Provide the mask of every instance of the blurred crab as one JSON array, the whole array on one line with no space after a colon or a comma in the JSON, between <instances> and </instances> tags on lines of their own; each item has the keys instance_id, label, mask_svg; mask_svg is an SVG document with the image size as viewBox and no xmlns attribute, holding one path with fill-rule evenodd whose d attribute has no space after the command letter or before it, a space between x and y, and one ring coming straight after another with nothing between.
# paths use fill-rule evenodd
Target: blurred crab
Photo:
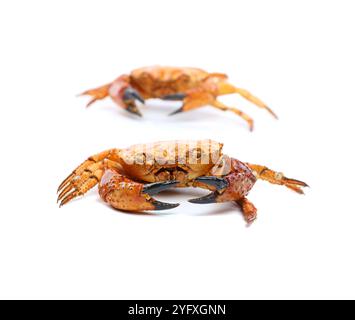
<instances>
[{"instance_id":1,"label":"blurred crab","mask_svg":"<svg viewBox=\"0 0 355 320\"><path fill-rule=\"evenodd\" d=\"M172 187L197 187L212 190L211 194L188 201L200 204L233 201L241 207L245 220L249 223L256 219L257 209L246 197L258 178L274 184L283 185L296 192L302 194L302 188L307 186L305 182L285 177L281 172L276 172L264 166L241 162L222 153L223 144L208 140L198 141L171 141L137 145L124 149L113 149L107 150L90 157L75 169L58 187L60 207L73 199L84 194L99 183L99 193L102 199L116 209L135 212L171 209L179 205L161 202L151 196Z\"/></svg>"},{"instance_id":2,"label":"blurred crab","mask_svg":"<svg viewBox=\"0 0 355 320\"><path fill-rule=\"evenodd\" d=\"M136 100L144 103L145 99L154 98L158 98L166 100L181 100L183 103L182 107L170 114L175 114L188 111L208 105L223 111L230 111L236 114L242 118L248 123L250 130L253 130L253 119L239 109L228 106L217 100L217 96L235 93L239 94L243 97L259 107L266 110L276 118L276 114L263 102L245 89L238 88L231 84L227 80L227 75L219 73L209 73L203 70L195 68L185 68L153 66L134 70L128 75L122 75L112 82L103 86L83 92L82 95L88 95L92 97L87 106L98 100L109 96L117 105L130 112L140 116L142 116L136 104Z\"/></svg>"}]
</instances>

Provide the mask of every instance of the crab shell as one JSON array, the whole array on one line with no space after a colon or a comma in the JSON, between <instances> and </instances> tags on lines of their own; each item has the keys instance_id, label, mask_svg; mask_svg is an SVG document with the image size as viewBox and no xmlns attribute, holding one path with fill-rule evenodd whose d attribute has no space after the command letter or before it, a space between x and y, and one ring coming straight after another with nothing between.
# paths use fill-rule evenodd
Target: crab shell
<instances>
[{"instance_id":1,"label":"crab shell","mask_svg":"<svg viewBox=\"0 0 355 320\"><path fill-rule=\"evenodd\" d=\"M153 182L171 180L177 180L181 182L181 186L186 184L190 181L209 172L218 162L222 155L223 144L210 140L202 140L200 141L179 141L159 142L147 144L140 144L132 146L126 149L121 149L117 151L120 164L127 174L133 179L146 182Z\"/></svg>"},{"instance_id":2,"label":"crab shell","mask_svg":"<svg viewBox=\"0 0 355 320\"><path fill-rule=\"evenodd\" d=\"M225 79L227 76L223 74L216 74L218 73L211 74L201 69L195 68L160 67L156 66L146 67L133 70L129 76L131 85L138 89L144 98L153 97L159 97L179 92L185 92L190 89L195 88L208 78L212 77L216 78L216 77Z\"/></svg>"},{"instance_id":3,"label":"crab shell","mask_svg":"<svg viewBox=\"0 0 355 320\"><path fill-rule=\"evenodd\" d=\"M178 92L184 92L197 86L202 81L207 78L209 74L201 69L193 68L181 68L167 67L161 68L152 66L154 67L147 67L133 70L130 75L130 83L140 91L144 98L151 97L159 97Z\"/></svg>"}]
</instances>

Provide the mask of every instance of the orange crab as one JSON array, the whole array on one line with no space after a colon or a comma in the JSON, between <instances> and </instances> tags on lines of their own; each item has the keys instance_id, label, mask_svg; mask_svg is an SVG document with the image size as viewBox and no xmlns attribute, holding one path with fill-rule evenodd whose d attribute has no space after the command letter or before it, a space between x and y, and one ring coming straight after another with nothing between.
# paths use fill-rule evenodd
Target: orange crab
<instances>
[{"instance_id":1,"label":"orange crab","mask_svg":"<svg viewBox=\"0 0 355 320\"><path fill-rule=\"evenodd\" d=\"M253 119L243 112L235 108L230 107L217 100L217 96L228 94L237 93L259 107L265 109L276 118L275 114L266 104L246 90L234 86L227 81L227 75L219 73L209 73L203 70L195 68L185 68L153 66L134 70L128 75L122 75L112 82L103 86L93 89L85 91L82 95L91 95L92 99L87 106L100 99L110 96L113 101L119 106L132 113L141 116L136 104L136 99L143 104L145 99L154 98L158 98L166 100L181 100L183 103L182 107L171 114L192 110L204 106L209 105L223 111L231 111L244 119L248 124L251 131L253 128Z\"/></svg>"},{"instance_id":2,"label":"orange crab","mask_svg":"<svg viewBox=\"0 0 355 320\"><path fill-rule=\"evenodd\" d=\"M245 163L223 154L222 150L223 144L209 140L202 140L198 141L171 141L137 145L124 149L112 149L102 152L90 157L75 169L58 187L60 207L73 199L84 194L99 183L99 193L102 199L116 209L135 212L170 209L179 205L161 202L153 198L152 196L166 189L174 187L197 187L211 190L212 192L206 196L188 201L200 204L233 201L241 207L245 220L249 223L256 219L257 210L254 206L246 197L258 178L274 184L283 185L301 194L303 193L302 188L308 185L301 181L285 177L282 173L273 171L264 166Z\"/></svg>"}]
</instances>

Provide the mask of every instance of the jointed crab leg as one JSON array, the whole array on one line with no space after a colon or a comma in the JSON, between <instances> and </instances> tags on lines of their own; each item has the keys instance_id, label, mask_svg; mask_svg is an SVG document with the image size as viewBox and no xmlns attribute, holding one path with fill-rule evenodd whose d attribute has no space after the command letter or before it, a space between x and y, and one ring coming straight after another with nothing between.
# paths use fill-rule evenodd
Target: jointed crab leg
<instances>
[{"instance_id":1,"label":"jointed crab leg","mask_svg":"<svg viewBox=\"0 0 355 320\"><path fill-rule=\"evenodd\" d=\"M257 209L252 202L251 202L245 197L242 198L235 201L241 207L243 214L244 218L246 221L246 222L250 224L251 223L257 218Z\"/></svg>"},{"instance_id":2,"label":"jointed crab leg","mask_svg":"<svg viewBox=\"0 0 355 320\"><path fill-rule=\"evenodd\" d=\"M215 95L208 91L205 91L204 88L196 88L189 91L184 97L183 102L183 106L177 110L170 114L171 115L191 110L209 105L223 111L230 111L236 114L245 120L248 124L251 131L253 130L253 119L243 112L237 108L229 107L225 105L216 99ZM167 98L178 98L180 95L172 95Z\"/></svg>"},{"instance_id":3,"label":"jointed crab leg","mask_svg":"<svg viewBox=\"0 0 355 320\"><path fill-rule=\"evenodd\" d=\"M59 194L57 201L60 202L60 206L64 205L76 197L84 194L93 187L99 182L102 176L105 167L114 168L120 165L114 161L108 159L111 157L113 157L115 149L111 149L90 157L75 169L59 186L57 191Z\"/></svg>"},{"instance_id":4,"label":"jointed crab leg","mask_svg":"<svg viewBox=\"0 0 355 320\"><path fill-rule=\"evenodd\" d=\"M248 167L252 170L255 176L259 179L261 179L269 182L273 184L282 185L283 185L292 190L300 194L304 194L303 189L302 191L301 187L309 187L305 182L294 179L291 179L284 176L283 173L274 171L270 169L265 166L252 164L247 163Z\"/></svg>"},{"instance_id":5,"label":"jointed crab leg","mask_svg":"<svg viewBox=\"0 0 355 320\"><path fill-rule=\"evenodd\" d=\"M111 85L111 83L110 83L94 89L87 90L80 94L80 96L87 95L91 96L93 98L87 103L87 107L88 107L92 104L98 100L99 100L103 99L107 97L109 93L109 89Z\"/></svg>"},{"instance_id":6,"label":"jointed crab leg","mask_svg":"<svg viewBox=\"0 0 355 320\"><path fill-rule=\"evenodd\" d=\"M266 110L277 119L278 118L276 114L262 101L260 99L253 95L248 91L244 89L240 88L238 88L227 82L222 82L218 83L218 95L222 95L236 93L240 95L247 100L259 107Z\"/></svg>"},{"instance_id":7,"label":"jointed crab leg","mask_svg":"<svg viewBox=\"0 0 355 320\"><path fill-rule=\"evenodd\" d=\"M182 107L171 113L170 115L173 115L182 112L190 111L191 110L212 104L215 100L214 96L211 92L207 91L202 87L198 88L192 89L184 95Z\"/></svg>"},{"instance_id":8,"label":"jointed crab leg","mask_svg":"<svg viewBox=\"0 0 355 320\"><path fill-rule=\"evenodd\" d=\"M102 163L96 163L88 167L87 171L85 171L79 176L75 178L63 188L58 196L58 202L61 201L60 206L64 205L71 200L76 197L84 194L93 187L97 184L101 177L103 172Z\"/></svg>"},{"instance_id":9,"label":"jointed crab leg","mask_svg":"<svg viewBox=\"0 0 355 320\"><path fill-rule=\"evenodd\" d=\"M225 105L217 100L215 100L212 104L212 106L220 110L225 111L230 111L236 114L242 118L246 121L247 121L250 131L252 131L254 127L254 123L253 119L246 114L240 110L236 108L229 107Z\"/></svg>"}]
</instances>

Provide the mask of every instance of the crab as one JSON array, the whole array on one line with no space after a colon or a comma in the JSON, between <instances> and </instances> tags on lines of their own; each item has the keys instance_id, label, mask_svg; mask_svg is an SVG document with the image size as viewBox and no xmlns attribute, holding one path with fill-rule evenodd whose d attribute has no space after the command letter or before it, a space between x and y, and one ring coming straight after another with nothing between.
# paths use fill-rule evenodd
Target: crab
<instances>
[{"instance_id":1,"label":"crab","mask_svg":"<svg viewBox=\"0 0 355 320\"><path fill-rule=\"evenodd\" d=\"M158 98L165 100L182 100L182 107L170 114L171 115L192 110L209 105L219 110L232 112L239 116L247 122L250 130L253 130L254 123L252 118L240 110L236 108L228 106L217 100L217 96L236 93L240 95L257 106L268 111L273 116L277 118L276 114L263 102L245 89L238 88L228 82L226 74L218 73L209 73L201 69L195 68L184 68L172 67L152 66L134 70L128 75L122 75L112 82L97 88L85 91L80 95L88 95L92 97L87 106L89 106L96 101L105 98L109 96L118 106L136 115L142 116L137 106L136 101L145 102L145 99Z\"/></svg>"},{"instance_id":2,"label":"crab","mask_svg":"<svg viewBox=\"0 0 355 320\"><path fill-rule=\"evenodd\" d=\"M180 204L165 203L157 200L153 196L166 189L177 187L196 187L210 190L210 194L189 201L196 204L219 203L232 201L239 205L246 221L250 223L257 218L257 209L246 197L258 178L274 184L282 185L298 193L303 194L302 188L308 186L305 182L285 177L282 173L274 171L262 165L245 163L222 153L223 144L209 140L199 140L197 141L170 141L136 145L122 149L110 149L97 154L90 157L75 169L60 185L58 189L60 206L66 204L73 199L84 194L98 184L99 194L104 201L116 209L132 212L139 212L172 209Z\"/></svg>"}]
</instances>

